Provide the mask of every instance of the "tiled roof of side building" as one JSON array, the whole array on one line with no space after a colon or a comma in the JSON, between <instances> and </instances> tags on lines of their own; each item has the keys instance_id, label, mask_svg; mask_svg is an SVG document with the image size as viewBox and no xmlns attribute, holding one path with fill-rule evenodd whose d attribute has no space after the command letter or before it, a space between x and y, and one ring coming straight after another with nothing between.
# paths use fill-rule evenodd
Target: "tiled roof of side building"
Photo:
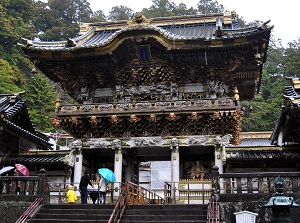
<instances>
[{"instance_id":1,"label":"tiled roof of side building","mask_svg":"<svg viewBox=\"0 0 300 223\"><path fill-rule=\"evenodd\" d=\"M1 125L6 126L10 130L21 135L25 136L29 138L40 146L46 149L51 149L51 145L48 141L48 137L45 136L35 130L31 123L27 109L26 102L19 97L23 92L15 94L0 94L0 112L1 116L0 117ZM18 115L22 117L23 126L22 124L17 125L14 120ZM27 127L24 129L23 125Z\"/></svg>"},{"instance_id":2,"label":"tiled roof of side building","mask_svg":"<svg viewBox=\"0 0 300 223\"><path fill-rule=\"evenodd\" d=\"M236 145L231 145L227 146L228 149L232 148L251 147L271 147L272 145L270 139L272 132L242 132L241 137L241 144L234 146Z\"/></svg>"},{"instance_id":3,"label":"tiled roof of side building","mask_svg":"<svg viewBox=\"0 0 300 223\"><path fill-rule=\"evenodd\" d=\"M29 164L33 166L44 164L51 165L62 165L67 164L68 156L70 153L69 149L65 151L50 151L30 151L19 155L15 155L11 156L8 162L13 164L14 163L19 162L25 165Z\"/></svg>"}]
</instances>

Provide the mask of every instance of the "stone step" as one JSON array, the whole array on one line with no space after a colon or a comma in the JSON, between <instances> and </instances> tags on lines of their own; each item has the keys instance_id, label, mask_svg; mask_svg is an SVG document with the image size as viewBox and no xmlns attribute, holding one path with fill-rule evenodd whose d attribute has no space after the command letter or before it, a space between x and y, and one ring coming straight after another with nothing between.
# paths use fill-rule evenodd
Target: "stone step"
<instances>
[{"instance_id":1,"label":"stone step","mask_svg":"<svg viewBox=\"0 0 300 223\"><path fill-rule=\"evenodd\" d=\"M206 217L207 211L205 210L190 211L188 210L180 210L176 211L172 210L166 210L160 209L162 210L157 210L149 209L151 210L146 209L142 209L142 210L137 209L131 210L133 209L127 209L126 212L126 214L131 215L154 215L158 213L165 215L192 215L196 213L198 215L205 215Z\"/></svg>"},{"instance_id":2,"label":"stone step","mask_svg":"<svg viewBox=\"0 0 300 223\"><path fill-rule=\"evenodd\" d=\"M70 213L79 214L99 214L100 211L103 214L111 214L113 209L46 209L42 208L41 210L40 208L39 214L67 214L65 213L72 214Z\"/></svg>"},{"instance_id":3,"label":"stone step","mask_svg":"<svg viewBox=\"0 0 300 223\"><path fill-rule=\"evenodd\" d=\"M99 205L95 204L97 205L90 204L86 205L80 204L47 204L43 205L43 208L48 209L113 209L115 205L116 204L111 204Z\"/></svg>"},{"instance_id":4,"label":"stone step","mask_svg":"<svg viewBox=\"0 0 300 223\"><path fill-rule=\"evenodd\" d=\"M55 204L55 205L49 204L51 205L43 205L30 220L30 223L56 222L62 222L66 223L73 222L102 223L107 223L113 211L114 205L83 205L79 204L67 205L66 204L62 205Z\"/></svg>"},{"instance_id":5,"label":"stone step","mask_svg":"<svg viewBox=\"0 0 300 223\"><path fill-rule=\"evenodd\" d=\"M132 220L121 220L121 223L163 223L161 222L168 223L207 223L207 220L186 220L174 221L170 220L160 221L154 221L150 220L150 221Z\"/></svg>"},{"instance_id":6,"label":"stone step","mask_svg":"<svg viewBox=\"0 0 300 223\"><path fill-rule=\"evenodd\" d=\"M31 222L29 223L106 223L109 221L107 220L99 220L101 219L95 220L84 220L68 219L33 219L29 221Z\"/></svg>"},{"instance_id":7,"label":"stone step","mask_svg":"<svg viewBox=\"0 0 300 223\"><path fill-rule=\"evenodd\" d=\"M207 204L175 204L157 205L153 205L149 204L151 205L130 205L129 204L128 209L162 209L169 210L189 210L198 211L199 209L202 210L207 210Z\"/></svg>"},{"instance_id":8,"label":"stone step","mask_svg":"<svg viewBox=\"0 0 300 223\"><path fill-rule=\"evenodd\" d=\"M152 221L160 221L162 222L170 220L173 221L181 222L185 220L193 221L198 220L205 220L206 218L206 214L205 216L193 215L175 215L177 216L171 215L158 214L154 215L129 215L125 214L122 218L122 222L124 220L139 220L143 222Z\"/></svg>"},{"instance_id":9,"label":"stone step","mask_svg":"<svg viewBox=\"0 0 300 223\"><path fill-rule=\"evenodd\" d=\"M150 222L152 223L165 222L182 223L197 222L202 223L207 222L207 205L180 205L130 205L126 208L123 216L120 222L130 223L128 222L137 223L137 222L142 223Z\"/></svg>"},{"instance_id":10,"label":"stone step","mask_svg":"<svg viewBox=\"0 0 300 223\"><path fill-rule=\"evenodd\" d=\"M88 218L89 220L106 219L108 220L110 216L110 214L108 215L104 215L100 213L98 214L79 214L75 213L65 214L43 214L37 213L35 216L35 218L42 219L69 219L84 220Z\"/></svg>"}]
</instances>

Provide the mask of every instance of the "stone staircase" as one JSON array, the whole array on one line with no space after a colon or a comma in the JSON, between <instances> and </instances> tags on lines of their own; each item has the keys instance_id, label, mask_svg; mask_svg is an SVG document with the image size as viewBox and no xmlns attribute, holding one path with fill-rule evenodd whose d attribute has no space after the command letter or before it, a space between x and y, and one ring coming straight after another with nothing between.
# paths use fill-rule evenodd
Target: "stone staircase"
<instances>
[{"instance_id":1,"label":"stone staircase","mask_svg":"<svg viewBox=\"0 0 300 223\"><path fill-rule=\"evenodd\" d=\"M106 204L104 205L99 205L87 204L89 205L75 204L70 205L68 204L63 204L59 205L57 204L53 205L51 204L49 205L43 205L32 217L29 221L31 223L49 223L53 222L74 223L84 222L89 223L107 223L111 215L115 205Z\"/></svg>"},{"instance_id":2,"label":"stone staircase","mask_svg":"<svg viewBox=\"0 0 300 223\"><path fill-rule=\"evenodd\" d=\"M197 204L192 204L188 205L184 204L179 204L173 205L167 204L169 205L130 205L126 208L123 216L120 222L123 223L142 223L146 222L155 223L160 223L162 222L169 223L207 223L207 205ZM49 205L43 205L32 217L28 222L33 223L49 223L53 222L74 223L84 222L89 223L107 223L113 210L114 206L109 204L103 205L95 205L91 204L87 205L75 204L71 205L65 204L58 205L51 204Z\"/></svg>"},{"instance_id":3,"label":"stone staircase","mask_svg":"<svg viewBox=\"0 0 300 223\"><path fill-rule=\"evenodd\" d=\"M207 205L199 204L194 204L188 205L184 204L168 205L129 205L125 210L122 218L120 222L123 223L142 223L144 222L159 223L163 222L168 223L192 223L190 222L197 223L207 223Z\"/></svg>"}]
</instances>

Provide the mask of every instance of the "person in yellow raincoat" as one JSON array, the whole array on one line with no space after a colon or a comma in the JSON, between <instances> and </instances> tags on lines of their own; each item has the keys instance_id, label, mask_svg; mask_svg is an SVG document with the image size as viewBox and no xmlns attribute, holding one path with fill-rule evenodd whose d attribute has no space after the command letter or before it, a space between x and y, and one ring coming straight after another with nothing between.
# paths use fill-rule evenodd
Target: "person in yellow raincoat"
<instances>
[{"instance_id":1,"label":"person in yellow raincoat","mask_svg":"<svg viewBox=\"0 0 300 223\"><path fill-rule=\"evenodd\" d=\"M69 205L70 204L74 204L77 199L76 192L75 194L74 188L71 184L69 187L69 189L67 193L67 197Z\"/></svg>"}]
</instances>

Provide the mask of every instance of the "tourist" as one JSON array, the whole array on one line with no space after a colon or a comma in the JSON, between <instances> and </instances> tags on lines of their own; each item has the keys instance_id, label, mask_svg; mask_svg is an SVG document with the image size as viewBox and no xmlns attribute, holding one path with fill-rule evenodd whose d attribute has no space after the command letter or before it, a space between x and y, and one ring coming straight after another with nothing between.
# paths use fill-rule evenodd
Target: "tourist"
<instances>
[{"instance_id":1,"label":"tourist","mask_svg":"<svg viewBox=\"0 0 300 223\"><path fill-rule=\"evenodd\" d=\"M103 177L102 176L99 184L100 190L99 188L100 193L99 198L100 204L102 204L102 198L103 200L103 204L107 203L106 202L106 193L108 190L108 181Z\"/></svg>"},{"instance_id":2,"label":"tourist","mask_svg":"<svg viewBox=\"0 0 300 223\"><path fill-rule=\"evenodd\" d=\"M74 187L71 185L70 184L69 189L66 196L67 196L68 202L70 204L74 204L76 202L77 198L76 194L74 190Z\"/></svg>"},{"instance_id":3,"label":"tourist","mask_svg":"<svg viewBox=\"0 0 300 223\"><path fill-rule=\"evenodd\" d=\"M91 182L90 179L89 175L89 171L86 170L84 173L84 174L81 178L80 182L79 187L81 194L81 204L87 204L88 193L87 186L90 185L91 185L93 189L94 187Z\"/></svg>"}]
</instances>

